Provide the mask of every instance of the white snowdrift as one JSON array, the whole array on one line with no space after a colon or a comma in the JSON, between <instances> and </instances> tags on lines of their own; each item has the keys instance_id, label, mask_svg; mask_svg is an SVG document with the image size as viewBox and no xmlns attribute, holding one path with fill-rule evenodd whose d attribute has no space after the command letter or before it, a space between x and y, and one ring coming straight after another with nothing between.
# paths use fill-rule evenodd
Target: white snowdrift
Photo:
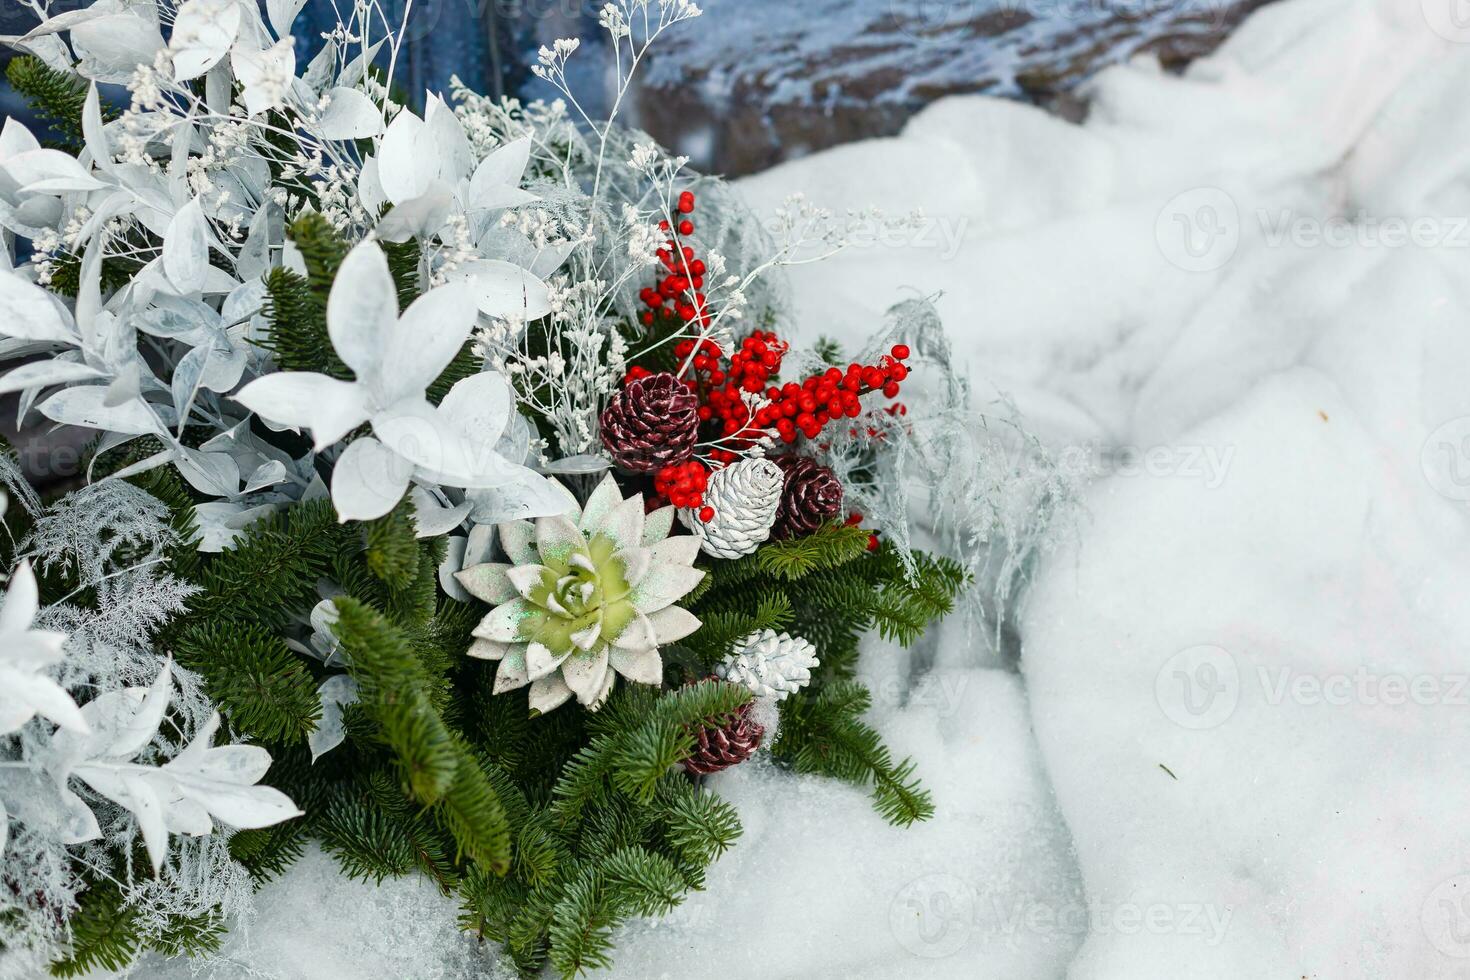
<instances>
[{"instance_id":1,"label":"white snowdrift","mask_svg":"<svg viewBox=\"0 0 1470 980\"><path fill-rule=\"evenodd\" d=\"M875 643L863 667L878 692L877 722L897 754L914 754L940 808L932 823L904 832L886 827L856 790L745 766L715 780L740 809L746 836L672 918L626 929L612 975L630 978L904 978L1455 977L1470 968L1470 832L1466 831L1470 650L1466 504L1470 494L1470 111L1470 44L1452 44L1451 1L1292 0L1263 8L1216 54L1177 79L1143 63L1109 70L1094 83L1092 119L1079 128L1014 103L978 98L945 100L916 118L901 137L838 148L742 182L751 203L766 209L797 188L827 207L926 208L933 224L904 248L859 248L793 277L799 323L856 342L907 292L933 293L977 382L1011 393L1034 429L1095 478L1080 541L1045 562L1023 625L1021 676L967 651L948 630L915 688L904 654ZM342 883L316 860L263 894L253 953L238 932L229 950L240 962L287 977L404 976L407 910L437 904L423 888ZM467 975L463 948L438 934L422 937L414 976ZM321 890L329 904L313 915L294 896ZM374 936L394 933L387 958Z\"/></svg>"},{"instance_id":2,"label":"white snowdrift","mask_svg":"<svg viewBox=\"0 0 1470 980\"><path fill-rule=\"evenodd\" d=\"M939 306L977 375L1014 394L1030 422L1097 477L1080 542L1046 562L1023 625L1023 670L1038 742L1083 874L1090 934L1067 971L1071 977L1463 977L1470 968L1470 839L1461 819L1470 791L1464 760L1470 721L1467 502L1470 498L1470 192L1469 38L1437 4L1296 0L1262 9L1216 56L1174 79L1135 65L1099 77L1090 123L1073 128L1019 106L971 98L937 104L897 139L848 147L748 180L750 196L765 205L795 185L836 209L877 197L894 210L921 202L955 246L913 251L870 249L804 271L796 283L798 308L855 337L900 287L945 290ZM994 718L973 717L975 732L1003 738ZM983 880L985 863L958 872ZM932 975L917 959L906 976Z\"/></svg>"}]
</instances>

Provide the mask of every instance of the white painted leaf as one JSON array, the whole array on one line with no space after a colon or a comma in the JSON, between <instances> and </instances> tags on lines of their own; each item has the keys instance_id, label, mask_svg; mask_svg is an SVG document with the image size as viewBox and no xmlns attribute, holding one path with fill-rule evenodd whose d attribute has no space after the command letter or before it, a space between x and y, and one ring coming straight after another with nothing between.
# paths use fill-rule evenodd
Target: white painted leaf
<instances>
[{"instance_id":1,"label":"white painted leaf","mask_svg":"<svg viewBox=\"0 0 1470 980\"><path fill-rule=\"evenodd\" d=\"M296 430L307 429L311 430L316 450L320 451L333 444L368 419L368 412L362 387L353 383L307 372L284 372L266 375L251 382L234 394L234 400L267 421Z\"/></svg>"},{"instance_id":2,"label":"white painted leaf","mask_svg":"<svg viewBox=\"0 0 1470 980\"><path fill-rule=\"evenodd\" d=\"M397 292L383 252L375 242L366 241L353 248L342 262L329 294L326 314L329 334L333 347L342 361L356 373L359 380L373 384L383 369L381 352L397 322Z\"/></svg>"},{"instance_id":3,"label":"white painted leaf","mask_svg":"<svg viewBox=\"0 0 1470 980\"><path fill-rule=\"evenodd\" d=\"M414 485L409 493L415 505L414 515L417 538L441 537L459 526L471 510L471 504L467 501L454 506L440 500L439 496L422 486Z\"/></svg>"},{"instance_id":4,"label":"white painted leaf","mask_svg":"<svg viewBox=\"0 0 1470 980\"><path fill-rule=\"evenodd\" d=\"M458 272L473 287L478 308L484 314L495 317L517 316L530 321L549 314L551 308L549 290L544 282L527 270L511 263L497 260L481 260L465 263Z\"/></svg>"},{"instance_id":5,"label":"white painted leaf","mask_svg":"<svg viewBox=\"0 0 1470 980\"><path fill-rule=\"evenodd\" d=\"M102 371L81 363L56 360L35 362L21 366L0 377L0 395L55 384L64 384L76 381L93 379L104 376Z\"/></svg>"},{"instance_id":6,"label":"white painted leaf","mask_svg":"<svg viewBox=\"0 0 1470 980\"><path fill-rule=\"evenodd\" d=\"M0 166L19 186L20 193L54 193L91 191L108 186L90 175L75 157L58 150L39 149L18 154L5 160Z\"/></svg>"},{"instance_id":7,"label":"white painted leaf","mask_svg":"<svg viewBox=\"0 0 1470 980\"><path fill-rule=\"evenodd\" d=\"M239 490L240 476L238 465L228 453L208 453L183 446L176 460L177 467L186 480L196 489L211 496L228 497L236 495Z\"/></svg>"},{"instance_id":8,"label":"white painted leaf","mask_svg":"<svg viewBox=\"0 0 1470 980\"><path fill-rule=\"evenodd\" d=\"M313 762L322 755L341 744L346 736L343 720L343 708L359 700L358 685L348 674L337 674L329 677L319 686L318 693L321 704L321 714L316 728L307 739Z\"/></svg>"},{"instance_id":9,"label":"white painted leaf","mask_svg":"<svg viewBox=\"0 0 1470 980\"><path fill-rule=\"evenodd\" d=\"M432 141L437 158L436 177L452 185L456 185L471 175L474 165L473 152L461 124L451 108L435 95L430 94L426 102L425 131Z\"/></svg>"},{"instance_id":10,"label":"white painted leaf","mask_svg":"<svg viewBox=\"0 0 1470 980\"><path fill-rule=\"evenodd\" d=\"M239 32L241 13L237 0L188 0L178 10L169 44L173 57L176 80L183 81L193 79L203 74L220 61L229 50Z\"/></svg>"},{"instance_id":11,"label":"white painted leaf","mask_svg":"<svg viewBox=\"0 0 1470 980\"><path fill-rule=\"evenodd\" d=\"M270 270L269 236L270 228L270 204L265 204L260 207L250 221L246 239L241 248L236 261L236 272L244 280L255 279L262 276Z\"/></svg>"},{"instance_id":12,"label":"white painted leaf","mask_svg":"<svg viewBox=\"0 0 1470 980\"><path fill-rule=\"evenodd\" d=\"M355 88L337 87L327 92L330 102L318 120L317 132L323 138L333 140L346 140L372 138L383 132L382 110L366 95Z\"/></svg>"},{"instance_id":13,"label":"white painted leaf","mask_svg":"<svg viewBox=\"0 0 1470 980\"><path fill-rule=\"evenodd\" d=\"M117 165L113 160L100 109L100 100L96 84L91 84L84 105L82 117L82 129L86 147L98 169L108 173L114 173Z\"/></svg>"},{"instance_id":14,"label":"white painted leaf","mask_svg":"<svg viewBox=\"0 0 1470 980\"><path fill-rule=\"evenodd\" d=\"M495 150L481 161L471 178L468 208L487 210L520 205L536 199L534 195L520 189L520 184L529 159L531 140L527 137L507 144Z\"/></svg>"},{"instance_id":15,"label":"white painted leaf","mask_svg":"<svg viewBox=\"0 0 1470 980\"><path fill-rule=\"evenodd\" d=\"M127 11L90 19L72 28L71 41L82 61L77 70L87 77L100 82L126 83L139 65L151 65L157 52L165 45L155 23L136 12Z\"/></svg>"},{"instance_id":16,"label":"white painted leaf","mask_svg":"<svg viewBox=\"0 0 1470 980\"><path fill-rule=\"evenodd\" d=\"M232 58L232 65L242 86L247 114L252 117L281 106L290 91L290 84L295 75L295 56L292 42L289 38L261 51L250 51L237 48Z\"/></svg>"},{"instance_id":17,"label":"white painted leaf","mask_svg":"<svg viewBox=\"0 0 1470 980\"><path fill-rule=\"evenodd\" d=\"M438 155L432 143L425 139L425 124L419 117L407 110L401 110L389 125L376 154L378 162L378 179L388 199L395 205L421 196L437 176L439 169Z\"/></svg>"},{"instance_id":18,"label":"white painted leaf","mask_svg":"<svg viewBox=\"0 0 1470 980\"><path fill-rule=\"evenodd\" d=\"M69 320L69 315L47 291L12 272L0 272L0 335L30 340L76 344L80 339Z\"/></svg>"},{"instance_id":19,"label":"white painted leaf","mask_svg":"<svg viewBox=\"0 0 1470 980\"><path fill-rule=\"evenodd\" d=\"M521 468L509 482L496 487L465 491L466 502L472 504L471 518L478 524L493 524L563 514L568 509L565 493L553 481L530 470Z\"/></svg>"},{"instance_id":20,"label":"white painted leaf","mask_svg":"<svg viewBox=\"0 0 1470 980\"><path fill-rule=\"evenodd\" d=\"M391 511L407 490L413 470L412 464L374 438L359 438L349 445L337 461L332 476L331 493L340 521L376 519Z\"/></svg>"},{"instance_id":21,"label":"white painted leaf","mask_svg":"<svg viewBox=\"0 0 1470 980\"><path fill-rule=\"evenodd\" d=\"M181 207L170 223L163 242L162 257L165 274L177 289L184 293L198 292L204 288L208 261L208 229L199 198L195 197Z\"/></svg>"},{"instance_id":22,"label":"white painted leaf","mask_svg":"<svg viewBox=\"0 0 1470 980\"><path fill-rule=\"evenodd\" d=\"M401 319L389 330L381 356L380 394L389 405L406 398L419 398L460 352L469 338L475 322L475 308L471 291L461 284L451 283L433 289L417 298L405 311ZM490 439L492 445L503 424L503 420Z\"/></svg>"},{"instance_id":23,"label":"white painted leaf","mask_svg":"<svg viewBox=\"0 0 1470 980\"><path fill-rule=\"evenodd\" d=\"M543 469L548 473L572 475L587 475L605 471L611 467L611 461L601 456L589 454L582 454L566 457L552 461L544 465Z\"/></svg>"},{"instance_id":24,"label":"white painted leaf","mask_svg":"<svg viewBox=\"0 0 1470 980\"><path fill-rule=\"evenodd\" d=\"M435 180L424 194L396 205L380 220L376 228L377 234L386 241L401 243L415 238L428 239L435 235L444 225L448 219L453 202L453 195L448 186L441 181Z\"/></svg>"},{"instance_id":25,"label":"white painted leaf","mask_svg":"<svg viewBox=\"0 0 1470 980\"><path fill-rule=\"evenodd\" d=\"M267 0L267 13L271 27L279 38L284 39L290 35L292 25L300 11L305 4L306 0Z\"/></svg>"},{"instance_id":26,"label":"white painted leaf","mask_svg":"<svg viewBox=\"0 0 1470 980\"><path fill-rule=\"evenodd\" d=\"M314 94L319 94L328 88L337 64L338 47L334 39L325 42L309 63L301 78L302 83Z\"/></svg>"},{"instance_id":27,"label":"white painted leaf","mask_svg":"<svg viewBox=\"0 0 1470 980\"><path fill-rule=\"evenodd\" d=\"M131 435L164 434L164 428L154 411L139 398L111 407L105 404L108 386L92 385L68 388L54 394L38 407L41 413L48 418L59 423L112 431Z\"/></svg>"}]
</instances>

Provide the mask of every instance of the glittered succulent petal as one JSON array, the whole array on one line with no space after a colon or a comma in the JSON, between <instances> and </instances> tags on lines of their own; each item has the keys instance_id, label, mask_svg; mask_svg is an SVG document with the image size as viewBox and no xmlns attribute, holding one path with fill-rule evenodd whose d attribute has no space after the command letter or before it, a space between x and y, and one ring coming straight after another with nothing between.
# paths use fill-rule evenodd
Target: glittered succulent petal
<instances>
[{"instance_id":1,"label":"glittered succulent petal","mask_svg":"<svg viewBox=\"0 0 1470 980\"><path fill-rule=\"evenodd\" d=\"M668 564L688 566L692 564L700 549L701 540L693 535L678 535L654 544L651 549L655 565Z\"/></svg>"},{"instance_id":2,"label":"glittered succulent petal","mask_svg":"<svg viewBox=\"0 0 1470 980\"><path fill-rule=\"evenodd\" d=\"M513 645L484 639L476 638L467 652L468 656L491 661L502 660Z\"/></svg>"},{"instance_id":3,"label":"glittered succulent petal","mask_svg":"<svg viewBox=\"0 0 1470 980\"><path fill-rule=\"evenodd\" d=\"M517 596L517 591L507 574L512 566L502 563L487 563L468 567L454 574L454 578L469 594L491 605L498 605L509 601Z\"/></svg>"},{"instance_id":4,"label":"glittered succulent petal","mask_svg":"<svg viewBox=\"0 0 1470 980\"><path fill-rule=\"evenodd\" d=\"M688 566L672 565L655 565L634 590L629 594L629 599L637 609L644 613L651 613L671 605L690 592L703 578L704 572Z\"/></svg>"},{"instance_id":5,"label":"glittered succulent petal","mask_svg":"<svg viewBox=\"0 0 1470 980\"><path fill-rule=\"evenodd\" d=\"M677 508L669 505L658 509L646 515L644 519L644 529L641 544L647 546L657 543L667 537L671 532Z\"/></svg>"},{"instance_id":6,"label":"glittered succulent petal","mask_svg":"<svg viewBox=\"0 0 1470 980\"><path fill-rule=\"evenodd\" d=\"M589 534L593 532L601 525L611 511L622 502L622 495L613 477L609 473L598 485L589 498L580 516L579 525L581 529Z\"/></svg>"},{"instance_id":7,"label":"glittered succulent petal","mask_svg":"<svg viewBox=\"0 0 1470 980\"><path fill-rule=\"evenodd\" d=\"M646 575L652 566L654 559L648 548L625 548L616 553L612 558L622 566L622 578L628 587L636 586ZM621 595L606 597L609 601L622 598Z\"/></svg>"},{"instance_id":8,"label":"glittered succulent petal","mask_svg":"<svg viewBox=\"0 0 1470 980\"><path fill-rule=\"evenodd\" d=\"M631 650L616 648L610 652L609 661L611 667L629 680L645 684L656 685L662 683L662 661L657 649Z\"/></svg>"},{"instance_id":9,"label":"glittered succulent petal","mask_svg":"<svg viewBox=\"0 0 1470 980\"><path fill-rule=\"evenodd\" d=\"M600 640L603 624L602 615L600 609L594 619L585 627L571 634L571 641L578 648L585 651L593 648Z\"/></svg>"},{"instance_id":10,"label":"glittered succulent petal","mask_svg":"<svg viewBox=\"0 0 1470 980\"><path fill-rule=\"evenodd\" d=\"M517 689L531 683L527 671L525 646L517 645L509 650L497 667L495 681L492 693L498 694Z\"/></svg>"},{"instance_id":11,"label":"glittered succulent petal","mask_svg":"<svg viewBox=\"0 0 1470 980\"><path fill-rule=\"evenodd\" d=\"M580 653L568 658L562 665L561 674L568 686L583 704L593 704L601 692L608 670L609 651L605 645L590 653Z\"/></svg>"},{"instance_id":12,"label":"glittered succulent petal","mask_svg":"<svg viewBox=\"0 0 1470 980\"><path fill-rule=\"evenodd\" d=\"M548 569L538 564L527 564L512 567L506 570L506 577L519 595L528 600L542 604L537 597L532 595L539 590L544 595L545 591L544 582Z\"/></svg>"},{"instance_id":13,"label":"glittered succulent petal","mask_svg":"<svg viewBox=\"0 0 1470 980\"><path fill-rule=\"evenodd\" d=\"M538 519L535 524L535 535L536 547L542 563L563 569L568 566L574 553L585 549L586 539L576 524L564 516L557 515Z\"/></svg>"},{"instance_id":14,"label":"glittered succulent petal","mask_svg":"<svg viewBox=\"0 0 1470 980\"><path fill-rule=\"evenodd\" d=\"M596 534L608 539L618 548L635 547L641 543L644 526L644 508L641 494L635 494L614 508L597 528Z\"/></svg>"},{"instance_id":15,"label":"glittered succulent petal","mask_svg":"<svg viewBox=\"0 0 1470 980\"><path fill-rule=\"evenodd\" d=\"M472 634L477 637L505 643L527 641L534 637L547 616L544 611L523 599L518 598L497 607L484 617Z\"/></svg>"},{"instance_id":16,"label":"glittered succulent petal","mask_svg":"<svg viewBox=\"0 0 1470 980\"><path fill-rule=\"evenodd\" d=\"M515 521L498 524L498 531L502 548L512 564L521 564L538 561L535 546L535 525L529 521Z\"/></svg>"},{"instance_id":17,"label":"glittered succulent petal","mask_svg":"<svg viewBox=\"0 0 1470 980\"><path fill-rule=\"evenodd\" d=\"M560 706L572 697L572 692L559 673L532 682L529 694L529 706L532 711L544 714Z\"/></svg>"},{"instance_id":18,"label":"glittered succulent petal","mask_svg":"<svg viewBox=\"0 0 1470 980\"><path fill-rule=\"evenodd\" d=\"M638 650L653 648L657 645L656 632L648 618L642 613L635 610L633 615L621 631L611 640L614 645L621 648Z\"/></svg>"},{"instance_id":19,"label":"glittered succulent petal","mask_svg":"<svg viewBox=\"0 0 1470 980\"><path fill-rule=\"evenodd\" d=\"M697 631L702 624L696 616L679 606L671 605L650 614L646 617L653 626L657 638L657 642L661 645L679 640Z\"/></svg>"},{"instance_id":20,"label":"glittered succulent petal","mask_svg":"<svg viewBox=\"0 0 1470 980\"><path fill-rule=\"evenodd\" d=\"M612 690L618 675L615 670L609 669L605 672L603 684L591 701L583 702L589 711L596 712L605 704Z\"/></svg>"},{"instance_id":21,"label":"glittered succulent petal","mask_svg":"<svg viewBox=\"0 0 1470 980\"><path fill-rule=\"evenodd\" d=\"M540 642L533 641L527 645L525 659L528 676L533 680L539 679L556 671L568 657L570 651L558 654Z\"/></svg>"}]
</instances>

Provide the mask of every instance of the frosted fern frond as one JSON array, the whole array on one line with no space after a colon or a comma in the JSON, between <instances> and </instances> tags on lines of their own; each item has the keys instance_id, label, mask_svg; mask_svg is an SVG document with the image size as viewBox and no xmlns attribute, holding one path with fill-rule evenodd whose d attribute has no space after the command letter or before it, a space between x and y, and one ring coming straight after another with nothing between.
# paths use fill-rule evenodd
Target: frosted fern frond
<instances>
[{"instance_id":1,"label":"frosted fern frond","mask_svg":"<svg viewBox=\"0 0 1470 980\"><path fill-rule=\"evenodd\" d=\"M877 529L894 546L912 572L913 527L933 538L938 550L958 560L977 584L966 601L967 618L983 630L997 649L1039 552L1073 525L1078 508L1078 486L1038 438L1024 429L1013 406L1004 400L984 410L972 407L970 387L957 371L937 312L928 300L910 300L890 309L885 326L855 358L864 363L875 362L899 342L910 346L912 374L904 390L904 414L874 411L848 430L837 434L816 455L837 473L848 493L848 507L864 514L864 525Z\"/></svg>"}]
</instances>

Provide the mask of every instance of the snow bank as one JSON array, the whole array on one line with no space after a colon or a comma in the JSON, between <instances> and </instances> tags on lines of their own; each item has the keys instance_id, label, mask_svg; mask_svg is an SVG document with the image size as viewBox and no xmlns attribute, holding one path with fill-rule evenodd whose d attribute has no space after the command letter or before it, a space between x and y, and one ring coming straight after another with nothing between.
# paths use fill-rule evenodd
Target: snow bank
<instances>
[{"instance_id":1,"label":"snow bank","mask_svg":"<svg viewBox=\"0 0 1470 980\"><path fill-rule=\"evenodd\" d=\"M1262 9L1219 52L1176 79L1136 63L1096 80L1090 122L1073 128L1022 107L978 99L948 100L919 116L900 138L844 148L746 181L751 200L765 206L796 185L835 209L878 199L895 211L922 203L933 218L930 238L856 251L796 279L799 319L856 338L899 288L944 289L939 305L976 375L1013 394L1033 425L1096 480L1081 540L1046 562L1022 627L1023 671L1038 742L1085 881L1089 936L1068 970L1073 978L1300 976L1452 977L1470 968L1470 837L1459 818L1470 795L1463 763L1470 723L1465 501L1470 500L1470 332L1470 120L1462 106L1470 71L1470 37L1434 1L1298 0ZM1005 739L1026 735L976 715L973 729Z\"/></svg>"}]
</instances>

